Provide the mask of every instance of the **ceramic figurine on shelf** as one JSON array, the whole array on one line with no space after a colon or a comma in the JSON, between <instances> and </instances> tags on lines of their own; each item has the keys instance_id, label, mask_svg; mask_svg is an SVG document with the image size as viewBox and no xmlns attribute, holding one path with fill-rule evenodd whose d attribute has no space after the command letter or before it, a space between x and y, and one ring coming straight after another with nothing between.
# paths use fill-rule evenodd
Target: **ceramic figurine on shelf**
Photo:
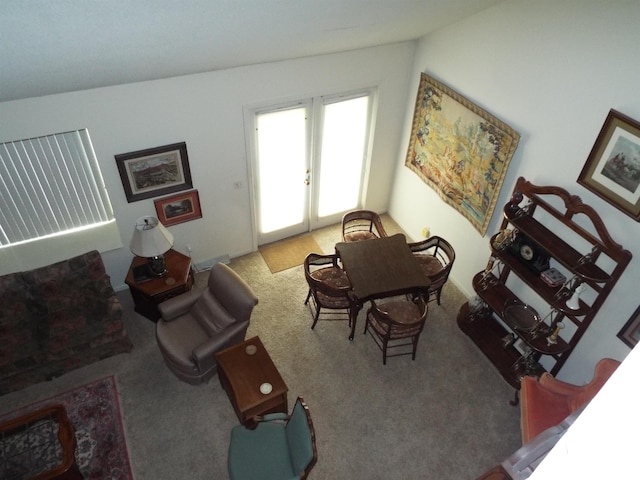
<instances>
[{"instance_id":1,"label":"ceramic figurine on shelf","mask_svg":"<svg viewBox=\"0 0 640 480\"><path fill-rule=\"evenodd\" d=\"M513 211L518 211L520 207L519 206L519 205L522 201L524 197L521 191L514 191L508 205L508 208Z\"/></svg>"},{"instance_id":2,"label":"ceramic figurine on shelf","mask_svg":"<svg viewBox=\"0 0 640 480\"><path fill-rule=\"evenodd\" d=\"M515 343L517 339L516 335L513 333L509 333L501 339L502 346L505 350L506 349L513 346Z\"/></svg>"},{"instance_id":3,"label":"ceramic figurine on shelf","mask_svg":"<svg viewBox=\"0 0 640 480\"><path fill-rule=\"evenodd\" d=\"M497 282L497 278L491 274L496 267L499 270L502 264L500 260L493 256L491 256L483 273L481 281L479 283L479 287L484 290L496 284Z\"/></svg>"},{"instance_id":4,"label":"ceramic figurine on shelf","mask_svg":"<svg viewBox=\"0 0 640 480\"><path fill-rule=\"evenodd\" d=\"M567 307L573 310L577 310L580 308L579 299L580 293L584 291L585 287L585 285L583 284L579 284L575 289L572 296L568 299L566 303Z\"/></svg>"},{"instance_id":5,"label":"ceramic figurine on shelf","mask_svg":"<svg viewBox=\"0 0 640 480\"><path fill-rule=\"evenodd\" d=\"M515 230L509 229L503 229L496 235L493 242L493 246L496 250L501 251L513 243L515 235Z\"/></svg>"},{"instance_id":6,"label":"ceramic figurine on shelf","mask_svg":"<svg viewBox=\"0 0 640 480\"><path fill-rule=\"evenodd\" d=\"M485 308L486 308L486 305L482 299L482 298L476 295L469 300L469 310L472 312L476 312Z\"/></svg>"},{"instance_id":7,"label":"ceramic figurine on shelf","mask_svg":"<svg viewBox=\"0 0 640 480\"><path fill-rule=\"evenodd\" d=\"M564 325L562 322L558 322L555 327L555 329L552 334L548 337L547 336L547 341L548 345L556 344L559 333L559 332L563 327L564 329Z\"/></svg>"}]
</instances>

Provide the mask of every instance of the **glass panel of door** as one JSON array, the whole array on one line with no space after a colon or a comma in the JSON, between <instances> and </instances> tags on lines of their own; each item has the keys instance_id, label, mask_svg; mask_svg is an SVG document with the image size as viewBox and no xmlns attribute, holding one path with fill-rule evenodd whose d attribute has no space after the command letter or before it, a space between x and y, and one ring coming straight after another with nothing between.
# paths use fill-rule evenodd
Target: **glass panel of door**
<instances>
[{"instance_id":1,"label":"glass panel of door","mask_svg":"<svg viewBox=\"0 0 640 480\"><path fill-rule=\"evenodd\" d=\"M369 134L371 94L367 94L352 98L316 99L312 102L281 109L254 113L256 149L253 167L256 173L254 209L256 213L258 246L311 230L315 227L338 221L344 212L359 207ZM319 119L314 125L313 118Z\"/></svg>"},{"instance_id":2,"label":"glass panel of door","mask_svg":"<svg viewBox=\"0 0 640 480\"><path fill-rule=\"evenodd\" d=\"M292 235L308 230L307 207L307 195L304 175L308 168L308 159L306 133L306 108L302 107L260 114L256 116L257 130L257 164L258 178L257 193L258 229L260 236L267 240L275 232L281 231L286 236Z\"/></svg>"}]
</instances>

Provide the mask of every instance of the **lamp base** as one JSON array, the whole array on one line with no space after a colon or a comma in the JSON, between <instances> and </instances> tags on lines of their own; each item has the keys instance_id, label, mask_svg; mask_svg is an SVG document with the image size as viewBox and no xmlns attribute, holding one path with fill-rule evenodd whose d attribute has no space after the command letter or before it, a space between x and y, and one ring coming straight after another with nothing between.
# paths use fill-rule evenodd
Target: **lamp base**
<instances>
[{"instance_id":1,"label":"lamp base","mask_svg":"<svg viewBox=\"0 0 640 480\"><path fill-rule=\"evenodd\" d=\"M164 255L157 255L159 256L149 257L148 259L148 263L151 274L157 277L161 277L165 275L167 271L164 258Z\"/></svg>"}]
</instances>

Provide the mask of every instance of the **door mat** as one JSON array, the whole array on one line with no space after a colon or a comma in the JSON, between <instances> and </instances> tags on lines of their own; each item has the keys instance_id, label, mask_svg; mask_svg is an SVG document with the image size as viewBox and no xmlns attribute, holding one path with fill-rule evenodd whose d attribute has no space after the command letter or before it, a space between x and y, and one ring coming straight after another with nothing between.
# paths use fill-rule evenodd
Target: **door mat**
<instances>
[{"instance_id":1,"label":"door mat","mask_svg":"<svg viewBox=\"0 0 640 480\"><path fill-rule=\"evenodd\" d=\"M311 234L305 234L276 242L259 247L260 252L267 265L272 273L276 273L303 264L305 257L310 253L323 253Z\"/></svg>"},{"instance_id":2,"label":"door mat","mask_svg":"<svg viewBox=\"0 0 640 480\"><path fill-rule=\"evenodd\" d=\"M74 425L77 444L75 455L78 467L85 480L101 480L105 479L134 480L132 472L124 433L117 390L114 377L110 376L93 382L10 412L0 415L0 424L50 405L63 404L70 421ZM0 468L0 478L8 478L4 476Z\"/></svg>"}]
</instances>

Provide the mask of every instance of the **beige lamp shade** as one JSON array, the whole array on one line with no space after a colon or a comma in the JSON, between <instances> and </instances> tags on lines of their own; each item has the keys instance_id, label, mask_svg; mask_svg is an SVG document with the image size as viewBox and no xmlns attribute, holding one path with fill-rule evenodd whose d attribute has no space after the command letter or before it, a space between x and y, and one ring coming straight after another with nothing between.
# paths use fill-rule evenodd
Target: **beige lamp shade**
<instances>
[{"instance_id":1,"label":"beige lamp shade","mask_svg":"<svg viewBox=\"0 0 640 480\"><path fill-rule=\"evenodd\" d=\"M159 221L156 217L150 216L139 217L136 224L130 244L130 249L133 254L142 257L152 258L162 255L172 248L174 240L173 236Z\"/></svg>"}]
</instances>

